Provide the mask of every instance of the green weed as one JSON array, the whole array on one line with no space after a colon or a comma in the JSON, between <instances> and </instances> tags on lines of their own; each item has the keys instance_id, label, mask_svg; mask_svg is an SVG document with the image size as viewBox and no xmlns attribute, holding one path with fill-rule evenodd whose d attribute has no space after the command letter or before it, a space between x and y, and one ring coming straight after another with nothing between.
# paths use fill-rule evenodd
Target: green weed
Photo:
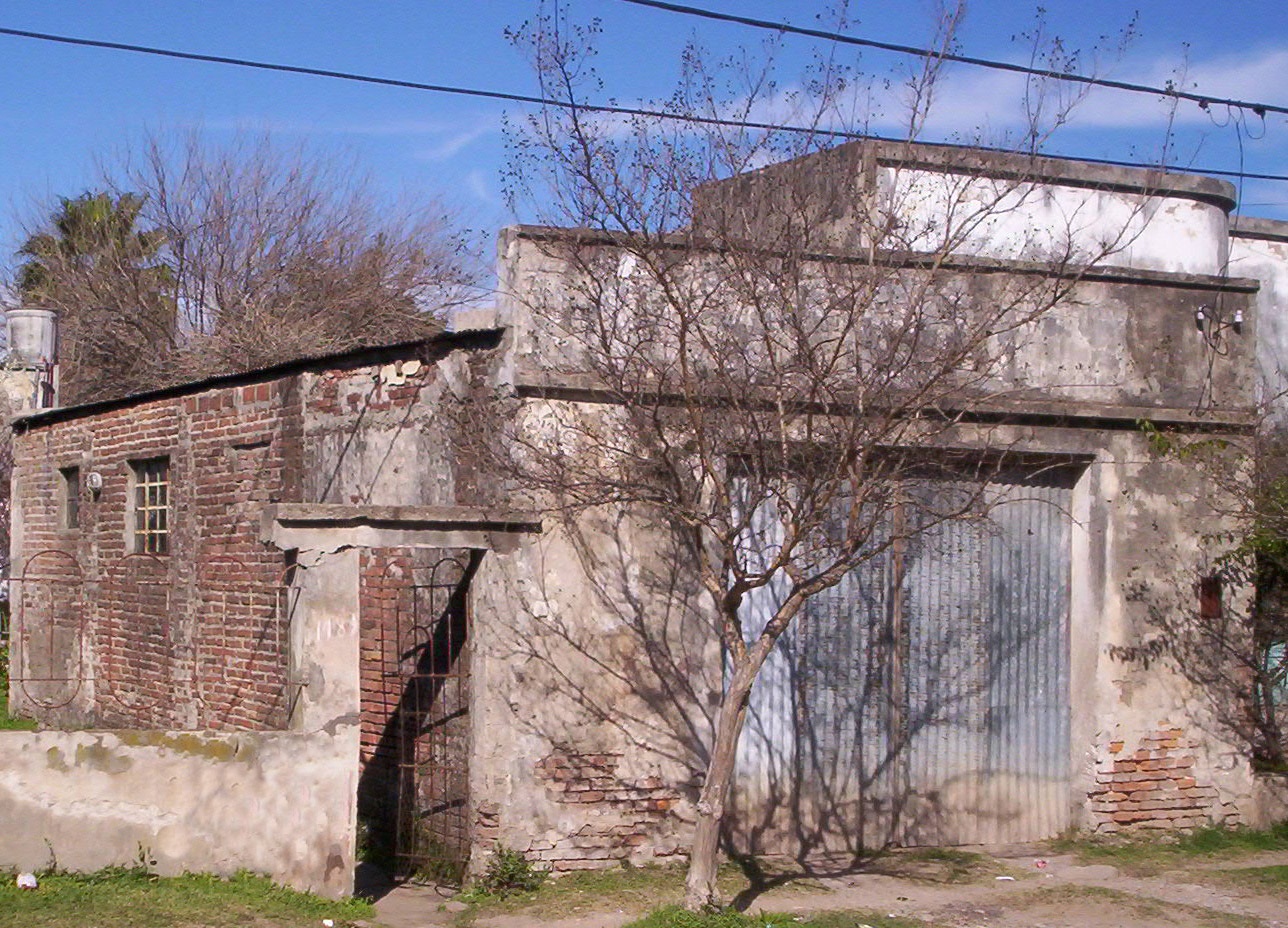
<instances>
[{"instance_id":1,"label":"green weed","mask_svg":"<svg viewBox=\"0 0 1288 928\"><path fill-rule=\"evenodd\" d=\"M762 913L751 914L729 911L707 914L696 914L679 907L672 906L656 910L641 918L628 924L624 928L790 928L852 928L861 924L877 928L920 928L926 924L920 920L905 918L891 918L874 913L854 912L816 914L807 918L785 913Z\"/></svg>"},{"instance_id":2,"label":"green weed","mask_svg":"<svg viewBox=\"0 0 1288 928\"><path fill-rule=\"evenodd\" d=\"M1211 874L1218 882L1233 884L1259 892L1277 896L1288 896L1288 866L1277 865L1262 867L1217 870ZM1203 874L1197 875L1201 879Z\"/></svg>"},{"instance_id":3,"label":"green weed","mask_svg":"<svg viewBox=\"0 0 1288 928\"><path fill-rule=\"evenodd\" d=\"M1153 839L1141 838L1112 839L1096 838L1065 838L1052 843L1052 849L1058 852L1075 854L1084 860L1109 863L1134 873L1143 875L1174 867L1188 859L1210 858L1225 855L1236 856L1269 851L1288 850L1288 821L1262 830L1239 827L1207 827L1176 836L1161 836Z\"/></svg>"},{"instance_id":4,"label":"green weed","mask_svg":"<svg viewBox=\"0 0 1288 928\"><path fill-rule=\"evenodd\" d=\"M515 894L535 892L544 884L548 876L548 872L533 865L522 852L498 844L484 872L471 888L471 895L504 899Z\"/></svg>"},{"instance_id":5,"label":"green weed","mask_svg":"<svg viewBox=\"0 0 1288 928\"><path fill-rule=\"evenodd\" d=\"M333 901L283 888L262 877L242 873L227 879L206 875L190 875L174 878L157 877L141 866L108 868L91 874L45 873L37 890L18 890L12 877L0 878L0 928L66 928L88 925L104 928L227 928L318 928L322 919L331 919L339 926L374 917L371 905L355 900Z\"/></svg>"}]
</instances>

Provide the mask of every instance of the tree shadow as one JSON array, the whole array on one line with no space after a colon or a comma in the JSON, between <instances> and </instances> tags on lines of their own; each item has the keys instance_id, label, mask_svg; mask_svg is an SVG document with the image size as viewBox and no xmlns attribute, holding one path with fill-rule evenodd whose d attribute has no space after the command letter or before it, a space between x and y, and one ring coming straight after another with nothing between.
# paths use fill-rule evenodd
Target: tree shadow
<instances>
[{"instance_id":1,"label":"tree shadow","mask_svg":"<svg viewBox=\"0 0 1288 928\"><path fill-rule=\"evenodd\" d=\"M977 833L1024 827L1032 803L1051 813L1028 824L1054 834L1066 827L1068 803L1068 520L1057 504L1072 485L1072 473L1016 481L1013 487L1031 503L1008 514L955 522L904 547L897 583L890 563L874 561L827 597L820 597L783 639L754 689L722 848L752 882L743 899L803 876L853 874L893 845L983 842ZM592 846L607 860L633 860L631 845L612 845L611 828L646 843L682 845L708 757L714 707L723 686L720 635L696 580L695 553L680 529L621 510L563 522L530 569L541 581L506 598L526 605L509 617L488 617L507 626L502 661L518 670L516 680L539 705L516 710L516 720L551 751L537 766L552 802L572 801L555 774L587 778L605 822L604 835L568 835L568 847L536 848L535 854ZM642 789L640 769L652 768L676 788L672 816L615 815ZM568 601L568 556L593 597ZM575 706L575 719L556 719L543 710L557 700ZM784 854L794 868L767 872L758 858ZM1013 790L1005 804L992 803L993 792ZM953 564L956 587L942 579Z\"/></svg>"}]
</instances>

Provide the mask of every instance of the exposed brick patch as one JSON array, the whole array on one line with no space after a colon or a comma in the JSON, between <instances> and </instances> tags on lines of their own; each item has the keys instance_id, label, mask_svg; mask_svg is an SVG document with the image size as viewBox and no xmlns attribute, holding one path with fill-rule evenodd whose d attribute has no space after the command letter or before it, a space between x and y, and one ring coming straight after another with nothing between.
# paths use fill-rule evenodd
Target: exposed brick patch
<instances>
[{"instance_id":1,"label":"exposed brick patch","mask_svg":"<svg viewBox=\"0 0 1288 928\"><path fill-rule=\"evenodd\" d=\"M679 852L674 844L660 838L682 793L656 776L626 778L618 775L623 755L616 753L581 753L566 749L556 751L537 762L535 772L538 781L544 784L547 797L558 803L594 807L594 811L582 816L588 823L574 833L552 841L534 842L530 848L534 855L549 862L555 871L602 868L637 855L642 848L651 848L651 857L664 858Z\"/></svg>"},{"instance_id":2,"label":"exposed brick patch","mask_svg":"<svg viewBox=\"0 0 1288 928\"><path fill-rule=\"evenodd\" d=\"M1096 766L1096 786L1088 795L1098 834L1145 829L1188 829L1216 822L1237 823L1237 815L1232 808L1221 804L1217 788L1196 779L1194 750L1200 743L1187 736L1184 730L1162 722L1157 730L1141 738L1135 750L1130 752L1125 741L1113 740L1105 746Z\"/></svg>"}]
</instances>

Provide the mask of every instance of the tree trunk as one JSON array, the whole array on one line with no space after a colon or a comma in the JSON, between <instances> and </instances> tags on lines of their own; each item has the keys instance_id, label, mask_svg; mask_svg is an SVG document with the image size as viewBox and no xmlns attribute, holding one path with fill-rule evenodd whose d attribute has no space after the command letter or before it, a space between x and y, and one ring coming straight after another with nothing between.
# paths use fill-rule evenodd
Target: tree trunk
<instances>
[{"instance_id":1,"label":"tree trunk","mask_svg":"<svg viewBox=\"0 0 1288 928\"><path fill-rule=\"evenodd\" d=\"M734 767L737 743L744 724L750 689L756 675L751 661L735 669L718 709L714 743L697 807L697 818L686 881L684 907L694 912L720 907L721 901L716 884L718 864L719 838Z\"/></svg>"}]
</instances>

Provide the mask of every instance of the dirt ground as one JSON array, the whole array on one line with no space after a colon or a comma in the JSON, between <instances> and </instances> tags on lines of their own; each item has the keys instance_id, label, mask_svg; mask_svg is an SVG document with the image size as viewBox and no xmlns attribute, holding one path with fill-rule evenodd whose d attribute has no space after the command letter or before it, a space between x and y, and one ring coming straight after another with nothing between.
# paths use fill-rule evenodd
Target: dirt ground
<instances>
[{"instance_id":1,"label":"dirt ground","mask_svg":"<svg viewBox=\"0 0 1288 928\"><path fill-rule=\"evenodd\" d=\"M1288 928L1288 874L1281 872L1266 880L1264 867L1288 867L1288 851L1180 862L1184 868L1134 876L1108 864L1085 864L1075 857L1013 851L980 857L968 871L943 878L942 868L909 866L886 867L886 872L865 872L788 882L758 894L748 892L739 905L750 912L771 911L801 914L854 911L856 928L864 924L861 913L914 918L941 928L1282 928ZM429 886L399 886L377 903L378 923L386 928L412 928L459 923L466 915L472 928L617 928L640 914L637 906L624 908L608 894L594 901L603 909L562 917L545 912L466 912L466 907Z\"/></svg>"}]
</instances>

